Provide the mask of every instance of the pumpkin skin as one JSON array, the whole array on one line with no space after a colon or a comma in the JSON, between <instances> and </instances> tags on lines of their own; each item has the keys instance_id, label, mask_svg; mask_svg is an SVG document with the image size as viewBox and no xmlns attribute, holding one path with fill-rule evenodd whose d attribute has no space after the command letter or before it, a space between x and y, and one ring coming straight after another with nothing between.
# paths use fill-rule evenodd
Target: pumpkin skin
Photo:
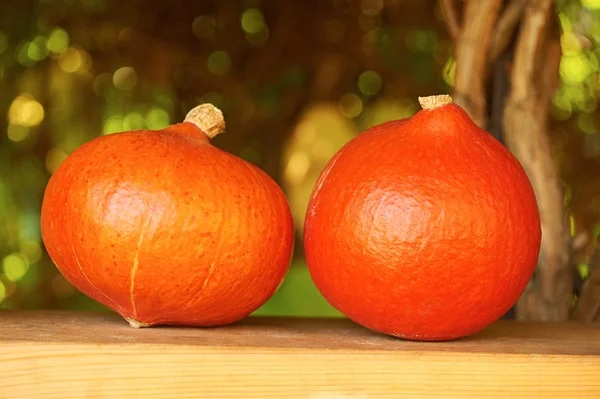
<instances>
[{"instance_id":1,"label":"pumpkin skin","mask_svg":"<svg viewBox=\"0 0 600 399\"><path fill-rule=\"evenodd\" d=\"M236 321L248 315L262 305L274 294L286 275L292 256L294 235L291 215L285 196L277 184L259 168L231 154L212 146L205 132L214 128L207 113L224 124L220 111L209 107L202 120L196 115L186 122L157 131L131 131L97 138L79 147L57 169L47 185L42 206L41 223L43 239L48 253L66 279L86 295L116 311L136 327L164 324L196 326L218 326Z\"/></svg>"},{"instance_id":2,"label":"pumpkin skin","mask_svg":"<svg viewBox=\"0 0 600 399\"><path fill-rule=\"evenodd\" d=\"M541 229L538 208L532 187L521 165L501 143L473 123L466 113L447 96L421 98L425 108L409 119L388 122L367 130L345 145L331 160L322 172L313 192L307 211L304 239L306 261L316 286L332 305L357 323L375 331L412 340L434 341L449 340L474 334L500 318L515 304L531 278L537 263L541 240Z\"/></svg>"}]
</instances>

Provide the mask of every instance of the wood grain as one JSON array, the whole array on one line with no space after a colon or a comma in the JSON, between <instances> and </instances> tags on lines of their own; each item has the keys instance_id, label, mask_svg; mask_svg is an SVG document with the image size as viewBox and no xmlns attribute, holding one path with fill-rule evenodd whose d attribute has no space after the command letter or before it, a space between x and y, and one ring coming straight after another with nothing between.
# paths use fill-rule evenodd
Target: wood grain
<instances>
[{"instance_id":1,"label":"wood grain","mask_svg":"<svg viewBox=\"0 0 600 399\"><path fill-rule=\"evenodd\" d=\"M426 343L410 342L373 333L345 319L249 318L228 327L205 329L166 327L133 329L115 313L1 311L0 316L0 398L256 398L418 398L431 397L600 398L600 325L577 323L523 323L500 321L472 337L445 343Z\"/></svg>"}]
</instances>

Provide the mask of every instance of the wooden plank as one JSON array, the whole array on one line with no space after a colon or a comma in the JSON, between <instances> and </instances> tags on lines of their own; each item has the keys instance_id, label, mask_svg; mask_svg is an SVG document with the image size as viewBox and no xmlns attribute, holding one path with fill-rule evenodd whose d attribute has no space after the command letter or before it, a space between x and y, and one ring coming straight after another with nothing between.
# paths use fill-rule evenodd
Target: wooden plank
<instances>
[{"instance_id":1,"label":"wooden plank","mask_svg":"<svg viewBox=\"0 0 600 399\"><path fill-rule=\"evenodd\" d=\"M114 313L1 311L0 316L0 398L276 398L345 399L433 397L600 398L600 325L573 322L540 324L500 321L472 337L445 343L422 343L406 341L373 333L345 319L251 318L227 327L204 329L169 327L134 329Z\"/></svg>"}]
</instances>

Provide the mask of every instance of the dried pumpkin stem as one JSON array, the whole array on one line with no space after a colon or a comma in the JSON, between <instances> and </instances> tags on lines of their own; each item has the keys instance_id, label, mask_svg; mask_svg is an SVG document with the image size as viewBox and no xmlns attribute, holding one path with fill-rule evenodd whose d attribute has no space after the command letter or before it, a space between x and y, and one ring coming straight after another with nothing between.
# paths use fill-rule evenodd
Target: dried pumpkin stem
<instances>
[{"instance_id":1,"label":"dried pumpkin stem","mask_svg":"<svg viewBox=\"0 0 600 399\"><path fill-rule=\"evenodd\" d=\"M128 323L129 321L130 326L137 329L138 328L150 327L150 324L141 322L139 322L131 318L127 318L125 319Z\"/></svg>"},{"instance_id":2,"label":"dried pumpkin stem","mask_svg":"<svg viewBox=\"0 0 600 399\"><path fill-rule=\"evenodd\" d=\"M418 99L421 106L423 110L432 110L452 103L452 99L450 95L434 95L436 96L419 97Z\"/></svg>"},{"instance_id":3,"label":"dried pumpkin stem","mask_svg":"<svg viewBox=\"0 0 600 399\"><path fill-rule=\"evenodd\" d=\"M202 104L189 111L184 120L184 122L192 123L205 133L209 138L213 138L219 134L224 132L226 127L223 113L213 105L208 103L206 104Z\"/></svg>"}]
</instances>

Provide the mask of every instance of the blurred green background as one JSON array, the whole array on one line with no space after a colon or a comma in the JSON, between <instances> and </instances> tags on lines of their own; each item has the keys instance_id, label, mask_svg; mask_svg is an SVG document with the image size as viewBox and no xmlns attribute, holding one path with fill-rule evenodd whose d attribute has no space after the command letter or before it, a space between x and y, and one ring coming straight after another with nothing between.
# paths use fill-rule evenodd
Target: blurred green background
<instances>
[{"instance_id":1,"label":"blurred green background","mask_svg":"<svg viewBox=\"0 0 600 399\"><path fill-rule=\"evenodd\" d=\"M315 290L303 261L301 229L307 198L322 167L344 143L366 128L385 121L411 116L418 109L417 96L451 92L453 78L452 44L443 23L439 4L432 0L305 0L301 2L254 0L188 1L44 0L4 1L0 4L0 256L0 308L17 309L46 308L81 309L103 308L74 289L59 273L43 248L39 223L42 196L49 177L71 151L94 137L132 129L158 129L182 120L187 111L200 102L210 102L224 110L228 131L212 143L261 167L281 184L290 200L297 228L296 252L290 274L276 295L257 314L330 316L338 315ZM590 253L600 232L600 112L597 105L600 94L600 0L558 1L562 31L561 85L555 96L552 109L551 138L555 159L565 186L565 198L574 242L582 243L573 256L582 281L587 277Z\"/></svg>"}]
</instances>

